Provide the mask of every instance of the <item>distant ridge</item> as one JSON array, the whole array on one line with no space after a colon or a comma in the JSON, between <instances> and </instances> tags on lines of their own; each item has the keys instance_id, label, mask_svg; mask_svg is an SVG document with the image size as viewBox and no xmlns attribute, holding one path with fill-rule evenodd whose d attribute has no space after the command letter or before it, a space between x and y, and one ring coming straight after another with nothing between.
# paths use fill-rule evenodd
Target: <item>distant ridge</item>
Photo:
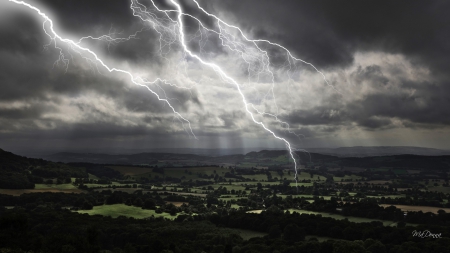
<instances>
[{"instance_id":1,"label":"distant ridge","mask_svg":"<svg viewBox=\"0 0 450 253\"><path fill-rule=\"evenodd\" d=\"M194 152L199 150L192 149L188 152L184 153L170 152L171 151L176 151L180 152L186 149L178 149L174 150L166 149L162 149L157 152L142 152L131 154L116 154L90 153L62 152L43 157L44 159L56 162L81 162L111 164L155 164L160 160L174 161L189 160L201 161L203 163L219 163L225 161L238 161L245 156L251 157L258 154L263 154L266 156L279 156L285 154L287 151L283 149L279 149L252 151L245 154L240 153L230 154L229 150L223 155L217 155L217 152L208 154L205 150L200 150L203 152ZM381 156L404 155L437 156L441 156L450 155L450 151L430 148L412 147L406 147L398 146L396 147L388 146L368 147L360 146L354 147L328 148L316 148L304 149L308 152L296 152L300 155L307 155L307 153L318 155L322 155L338 157L370 157Z\"/></svg>"},{"instance_id":2,"label":"distant ridge","mask_svg":"<svg viewBox=\"0 0 450 253\"><path fill-rule=\"evenodd\" d=\"M414 155L435 156L450 155L450 150L444 150L432 148L417 147L405 146L372 146L374 147L366 146L356 146L352 147L326 148L314 148L306 149L308 152L324 154L337 156L342 157L366 157L377 156L400 155Z\"/></svg>"},{"instance_id":3,"label":"distant ridge","mask_svg":"<svg viewBox=\"0 0 450 253\"><path fill-rule=\"evenodd\" d=\"M233 155L244 155L253 152L258 152L263 150L276 151L286 151L286 149L280 148L262 148L255 147L251 148L215 149L193 148L176 148L144 149L117 149L113 150L101 149L88 149L58 150L49 151L41 150L31 150L25 151L15 150L14 153L28 157L46 159L54 161L65 161L69 160L73 161L73 158L78 157L75 161L82 162L87 156L89 159L95 159L95 157L107 157L112 158L112 156L119 156L136 155L146 153L159 153L193 155L209 157L217 157ZM343 157L366 157L381 156L400 155L407 154L412 155L435 156L450 155L450 150L430 148L405 146L356 146L352 147L324 148L304 148L305 152ZM71 159L58 159L63 157Z\"/></svg>"}]
</instances>

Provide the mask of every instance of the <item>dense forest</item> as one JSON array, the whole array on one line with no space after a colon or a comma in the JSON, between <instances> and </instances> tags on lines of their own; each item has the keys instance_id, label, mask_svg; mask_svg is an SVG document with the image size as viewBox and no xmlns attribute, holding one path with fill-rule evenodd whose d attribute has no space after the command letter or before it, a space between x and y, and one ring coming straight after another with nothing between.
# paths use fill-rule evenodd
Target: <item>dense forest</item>
<instances>
[{"instance_id":1,"label":"dense forest","mask_svg":"<svg viewBox=\"0 0 450 253\"><path fill-rule=\"evenodd\" d=\"M416 158L404 156L356 158L341 158L324 155L302 153L304 167L301 180L293 181L294 174L282 167L286 160L282 151L265 151L210 159L222 160L228 158L234 160L243 159L255 163L279 161L264 168L198 164L175 167L153 164L118 166L109 164L48 162L40 159L31 159L0 150L0 189L32 189L36 186L40 192L6 190L0 197L0 253L7 252L28 253L77 252L120 253L160 252L169 253L187 252L212 253L281 252L327 252L331 253L348 252L392 253L415 252L450 252L450 214L441 209L436 212L405 212L395 206L382 206L386 204L424 205L437 208L449 207L449 193L428 190L426 185L439 184L444 191L448 185L446 157L417 157L415 168L423 168L412 174L404 173L397 167L374 169L385 166L400 166L402 161ZM117 207L144 213L140 218L117 215L115 219L109 216ZM416 231L431 231L437 238L415 236ZM395 179L386 184L369 184L378 178ZM242 231L259 234L246 241L241 235ZM344 166L360 166L357 170L342 170ZM339 215L341 219L328 217L321 214ZM95 214L96 210L105 210L103 215ZM157 158L166 154L155 154L150 160ZM400 195L398 188L406 188ZM365 220L355 222L355 218Z\"/></svg>"},{"instance_id":2,"label":"dense forest","mask_svg":"<svg viewBox=\"0 0 450 253\"><path fill-rule=\"evenodd\" d=\"M434 233L449 234L449 229L438 226L408 227L386 227L375 222L369 223L355 223L312 215L293 213L283 213L276 209L257 214L251 214L238 211L196 216L180 215L173 221L168 221L161 218L137 219L121 217L114 219L109 217L81 215L47 203L46 207L41 205L32 208L18 207L12 210L0 209L0 237L2 252L64 252L175 252L215 252L219 253L262 252L324 252L335 253L372 252L450 252L450 238L421 238L413 236L412 230L430 230ZM267 232L267 236L244 241L232 228L236 228ZM337 238L322 242L313 239L305 240L306 231L310 234Z\"/></svg>"},{"instance_id":3,"label":"dense forest","mask_svg":"<svg viewBox=\"0 0 450 253\"><path fill-rule=\"evenodd\" d=\"M37 183L43 183L45 178L58 178L62 182L71 177L87 177L86 169L82 168L72 167L62 163L56 163L43 160L23 157L0 149L0 189L33 189L36 182Z\"/></svg>"}]
</instances>

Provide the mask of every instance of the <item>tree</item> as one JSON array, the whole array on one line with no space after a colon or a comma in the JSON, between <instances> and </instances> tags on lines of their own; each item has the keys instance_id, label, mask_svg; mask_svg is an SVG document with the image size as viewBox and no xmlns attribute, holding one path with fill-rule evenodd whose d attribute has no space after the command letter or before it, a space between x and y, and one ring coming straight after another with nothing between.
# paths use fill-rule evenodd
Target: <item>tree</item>
<instances>
[{"instance_id":1,"label":"tree","mask_svg":"<svg viewBox=\"0 0 450 253\"><path fill-rule=\"evenodd\" d=\"M82 209L87 210L91 210L93 209L93 205L89 202L88 201L84 201L83 206L82 204Z\"/></svg>"},{"instance_id":2,"label":"tree","mask_svg":"<svg viewBox=\"0 0 450 253\"><path fill-rule=\"evenodd\" d=\"M137 198L133 201L133 205L135 206L142 207L143 206L143 202L141 198Z\"/></svg>"},{"instance_id":3,"label":"tree","mask_svg":"<svg viewBox=\"0 0 450 253\"><path fill-rule=\"evenodd\" d=\"M152 209L152 210L156 209L156 204L154 200L152 199L149 199L145 200L145 201L143 205L143 209Z\"/></svg>"},{"instance_id":4,"label":"tree","mask_svg":"<svg viewBox=\"0 0 450 253\"><path fill-rule=\"evenodd\" d=\"M282 232L279 225L275 225L271 226L268 232L271 239L275 239L280 238L280 237L282 233Z\"/></svg>"},{"instance_id":5,"label":"tree","mask_svg":"<svg viewBox=\"0 0 450 253\"><path fill-rule=\"evenodd\" d=\"M385 253L386 251L386 247L380 241L369 238L364 243L365 249L372 253Z\"/></svg>"},{"instance_id":6,"label":"tree","mask_svg":"<svg viewBox=\"0 0 450 253\"><path fill-rule=\"evenodd\" d=\"M283 232L283 239L289 242L296 242L304 240L305 238L306 233L303 228L298 227L296 224L290 224L286 226Z\"/></svg>"},{"instance_id":7,"label":"tree","mask_svg":"<svg viewBox=\"0 0 450 253\"><path fill-rule=\"evenodd\" d=\"M346 241L342 240L340 241L336 241L333 246L334 246L333 253L355 253L366 252L365 247L364 249L362 241Z\"/></svg>"}]
</instances>

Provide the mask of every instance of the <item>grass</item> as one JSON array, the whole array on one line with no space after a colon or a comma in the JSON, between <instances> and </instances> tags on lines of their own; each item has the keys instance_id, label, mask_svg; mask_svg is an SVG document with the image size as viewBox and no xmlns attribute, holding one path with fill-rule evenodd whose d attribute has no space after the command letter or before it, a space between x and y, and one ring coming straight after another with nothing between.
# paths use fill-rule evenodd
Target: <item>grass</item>
<instances>
[{"instance_id":1,"label":"grass","mask_svg":"<svg viewBox=\"0 0 450 253\"><path fill-rule=\"evenodd\" d=\"M164 174L152 172L152 168L144 168L128 166L109 166L113 169L122 173L122 174L131 176L133 178L141 178L139 177L153 178L157 177L161 178L168 177L180 178L185 177L181 180L186 181L191 180L205 180L200 178L198 174L207 175L215 175L214 170L220 176L224 176L222 175L229 171L229 169L217 167L198 167L184 168L180 167L172 168L164 168ZM207 180L213 180L212 178ZM188 173L184 172L187 171Z\"/></svg>"},{"instance_id":2,"label":"grass","mask_svg":"<svg viewBox=\"0 0 450 253\"><path fill-rule=\"evenodd\" d=\"M99 187L108 188L109 185L118 187L118 188L121 187L125 187L127 185L133 185L131 184L122 184L117 182L113 182L110 184L85 184L85 186L87 186L89 188Z\"/></svg>"},{"instance_id":3,"label":"grass","mask_svg":"<svg viewBox=\"0 0 450 253\"><path fill-rule=\"evenodd\" d=\"M313 186L313 183L301 183L291 182L290 185L292 187L296 187L296 186L300 187L303 186L308 187Z\"/></svg>"},{"instance_id":4,"label":"grass","mask_svg":"<svg viewBox=\"0 0 450 253\"><path fill-rule=\"evenodd\" d=\"M92 174L88 173L88 175L89 179L93 179L97 180L100 179L96 176Z\"/></svg>"},{"instance_id":5,"label":"grass","mask_svg":"<svg viewBox=\"0 0 450 253\"><path fill-rule=\"evenodd\" d=\"M403 194L398 194L400 195L390 195L374 196L370 196L370 195L366 197L373 198L382 198L382 197L394 199L395 198L403 198L407 195Z\"/></svg>"},{"instance_id":6,"label":"grass","mask_svg":"<svg viewBox=\"0 0 450 253\"><path fill-rule=\"evenodd\" d=\"M379 205L385 207L394 206L402 210L403 211L411 211L416 212L421 211L425 213L427 212L431 212L437 214L438 212L438 210L443 210L447 213L450 213L450 208L433 207L427 206L418 206L400 205L382 204Z\"/></svg>"},{"instance_id":7,"label":"grass","mask_svg":"<svg viewBox=\"0 0 450 253\"><path fill-rule=\"evenodd\" d=\"M267 233L259 232L250 230L238 229L232 229L230 230L237 233L235 234L239 234L244 240L248 240L252 238L259 237L263 237L267 235Z\"/></svg>"},{"instance_id":8,"label":"grass","mask_svg":"<svg viewBox=\"0 0 450 253\"><path fill-rule=\"evenodd\" d=\"M361 217L345 216L338 214L329 213L323 212L316 212L304 210L293 209L289 209L290 213L295 212L302 214L309 214L322 215L322 217L329 217L338 220L348 219L351 222L360 223L367 222L378 221L382 222L384 226L396 226L397 224L396 222L384 220L365 218ZM417 226L418 225L407 223L407 225L413 226Z\"/></svg>"},{"instance_id":9,"label":"grass","mask_svg":"<svg viewBox=\"0 0 450 253\"><path fill-rule=\"evenodd\" d=\"M341 182L342 178L345 182L345 180L352 179L354 181L361 180L361 177L356 175L352 175L354 174L350 175L346 175L343 177L333 177L334 181L337 182Z\"/></svg>"},{"instance_id":10,"label":"grass","mask_svg":"<svg viewBox=\"0 0 450 253\"><path fill-rule=\"evenodd\" d=\"M438 186L429 186L428 189L428 191L435 191L447 194L450 193L450 187Z\"/></svg>"},{"instance_id":11,"label":"grass","mask_svg":"<svg viewBox=\"0 0 450 253\"><path fill-rule=\"evenodd\" d=\"M366 218L349 216L345 216L338 214L322 212L317 212L304 210L294 209L288 209L287 211L291 212L296 212L300 214L307 214L320 215L323 217L334 218L332 219L341 220L348 219L348 221L358 223L377 221L382 222L384 226L397 226L397 223L392 221L383 220ZM253 211L248 211L248 213L260 213L263 211L261 210L251 210ZM414 224L407 223L407 225L412 226L416 226L418 225Z\"/></svg>"},{"instance_id":12,"label":"grass","mask_svg":"<svg viewBox=\"0 0 450 253\"><path fill-rule=\"evenodd\" d=\"M247 197L237 197L237 195L222 195L224 196L228 196L226 197L220 197L219 199L223 200L224 201L228 201L242 199L242 198L247 199Z\"/></svg>"},{"instance_id":13,"label":"grass","mask_svg":"<svg viewBox=\"0 0 450 253\"><path fill-rule=\"evenodd\" d=\"M45 190L49 189L64 190L77 189L77 186L72 185L74 184L68 183L70 184L35 184L35 189L38 190Z\"/></svg>"},{"instance_id":14,"label":"grass","mask_svg":"<svg viewBox=\"0 0 450 253\"><path fill-rule=\"evenodd\" d=\"M178 216L172 216L167 213L156 214L155 210L146 210L139 207L132 206L128 206L124 204L115 204L113 205L108 205L96 206L91 210L82 210L76 211L79 213L93 215L98 215L109 216L115 218L121 216L132 217L138 219L147 218L152 216L158 217L162 217L170 219L176 218Z\"/></svg>"},{"instance_id":15,"label":"grass","mask_svg":"<svg viewBox=\"0 0 450 253\"><path fill-rule=\"evenodd\" d=\"M334 241L340 240L344 240L342 239L338 239L330 237L324 237L312 235L307 235L309 236L305 236L305 240L307 241L311 239L311 238L315 238L319 241L317 242L322 242L330 240L336 240Z\"/></svg>"},{"instance_id":16,"label":"grass","mask_svg":"<svg viewBox=\"0 0 450 253\"><path fill-rule=\"evenodd\" d=\"M84 193L85 191L76 188L64 189L59 188L55 187L53 188L51 187L43 188L44 187L37 189L0 189L0 194L4 194L8 195L19 196L26 193L30 193L47 192L53 192L72 193Z\"/></svg>"}]
</instances>

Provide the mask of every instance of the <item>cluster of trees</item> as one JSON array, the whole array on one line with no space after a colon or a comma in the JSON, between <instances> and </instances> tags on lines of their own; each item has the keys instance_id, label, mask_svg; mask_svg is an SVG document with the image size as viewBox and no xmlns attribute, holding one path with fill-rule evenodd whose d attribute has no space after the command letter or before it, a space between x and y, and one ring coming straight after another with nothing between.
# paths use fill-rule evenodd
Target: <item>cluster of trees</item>
<instances>
[{"instance_id":1,"label":"cluster of trees","mask_svg":"<svg viewBox=\"0 0 450 253\"><path fill-rule=\"evenodd\" d=\"M5 189L32 189L35 187L35 183L31 181L30 182L29 176L22 172L8 171L1 171L0 169L0 188Z\"/></svg>"},{"instance_id":2,"label":"cluster of trees","mask_svg":"<svg viewBox=\"0 0 450 253\"><path fill-rule=\"evenodd\" d=\"M345 216L349 216L396 221L401 222L400 224L408 223L423 224L431 224L445 226L450 226L450 213L446 213L443 209L436 214L429 212L407 212L406 214L401 210L394 206L384 207L379 206L375 200L365 200L358 202L351 203L347 202L338 202L335 200L329 200L317 199L312 203L306 204L302 208L313 211L339 213ZM337 211L338 208L341 211Z\"/></svg>"},{"instance_id":3,"label":"cluster of trees","mask_svg":"<svg viewBox=\"0 0 450 253\"><path fill-rule=\"evenodd\" d=\"M274 252L286 253L297 252L328 252L332 253L365 252L450 252L450 235L447 229L439 226L433 226L410 228L384 227L380 222L364 223L354 223L343 220L336 220L319 216L294 213L284 213L274 207L260 214L250 214L243 212L225 212L217 209L216 214L191 216L187 215L180 215L173 221L168 221L161 218L137 219L121 217L114 219L108 217L84 215L53 207L36 207L30 210L16 208L12 210L0 209L0 251L5 252L25 252L32 253L45 252L49 253L56 252L125 252L129 253L152 252L211 252L215 253ZM238 228L264 232L267 236L244 241L233 228ZM412 230L428 230L443 235L438 239L413 237ZM332 237L337 239L320 242L313 238L305 242L305 234Z\"/></svg>"},{"instance_id":4,"label":"cluster of trees","mask_svg":"<svg viewBox=\"0 0 450 253\"><path fill-rule=\"evenodd\" d=\"M87 171L86 172L94 175L100 178L115 179L119 180L123 179L123 175L119 172L110 168L105 166L105 165L86 163L69 163L70 166L79 168L83 168Z\"/></svg>"},{"instance_id":5,"label":"cluster of trees","mask_svg":"<svg viewBox=\"0 0 450 253\"><path fill-rule=\"evenodd\" d=\"M65 178L76 177L87 177L88 175L84 168L77 168L69 166L65 164L51 162L40 159L35 159L19 156L9 152L4 151L0 149L0 189L31 189L35 187L35 183L44 183L46 179L60 178L63 182Z\"/></svg>"}]
</instances>

